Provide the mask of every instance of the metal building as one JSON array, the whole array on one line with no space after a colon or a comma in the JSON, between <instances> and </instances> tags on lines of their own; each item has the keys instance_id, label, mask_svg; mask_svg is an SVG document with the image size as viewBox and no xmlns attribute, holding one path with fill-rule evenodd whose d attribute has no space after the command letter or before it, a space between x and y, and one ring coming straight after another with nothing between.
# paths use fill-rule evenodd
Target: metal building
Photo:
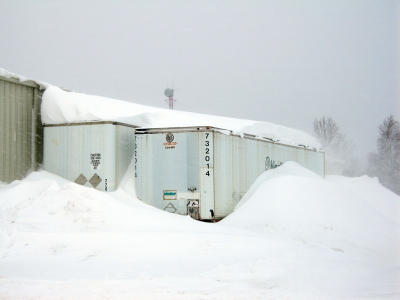
<instances>
[{"instance_id":1,"label":"metal building","mask_svg":"<svg viewBox=\"0 0 400 300\"><path fill-rule=\"evenodd\" d=\"M102 191L112 191L117 188L131 162L134 151L134 126L122 123L108 121L110 122L91 122L50 125L44 125L44 147L43 168L48 171L61 176L82 185L90 186Z\"/></svg>"},{"instance_id":2,"label":"metal building","mask_svg":"<svg viewBox=\"0 0 400 300\"><path fill-rule=\"evenodd\" d=\"M294 161L320 175L325 176L325 156L324 152L299 146L294 146L277 143L270 140L249 135L238 136L227 130L210 127L190 127L188 128L136 129L135 140L135 167L136 189L138 198L149 204L164 210L184 215L189 214L195 219L206 220L220 219L232 212L235 206L260 174L266 170L276 167L286 161Z\"/></svg>"},{"instance_id":3,"label":"metal building","mask_svg":"<svg viewBox=\"0 0 400 300\"><path fill-rule=\"evenodd\" d=\"M0 76L0 181L8 183L16 179L20 179L26 175L29 171L37 169L42 160L42 136L43 136L40 118L40 108L42 92L40 85L32 81L21 81L17 78L11 78Z\"/></svg>"}]
</instances>

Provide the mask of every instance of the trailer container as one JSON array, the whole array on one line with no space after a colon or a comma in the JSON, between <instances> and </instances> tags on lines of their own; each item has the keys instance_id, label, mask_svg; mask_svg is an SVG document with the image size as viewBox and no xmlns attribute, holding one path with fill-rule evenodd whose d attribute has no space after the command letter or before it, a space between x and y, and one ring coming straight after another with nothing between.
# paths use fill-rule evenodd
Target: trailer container
<instances>
[{"instance_id":1,"label":"trailer container","mask_svg":"<svg viewBox=\"0 0 400 300\"><path fill-rule=\"evenodd\" d=\"M234 208L258 176L266 170L274 168L286 161L294 161L322 176L325 174L325 157L324 152L302 146L295 146L277 143L271 140L250 135L235 135L231 131L210 127L190 127L186 128L167 128L135 129L135 172L136 190L138 198L149 204L167 211L184 215L191 215L194 219L205 220L218 220L232 212Z\"/></svg>"},{"instance_id":2,"label":"trailer container","mask_svg":"<svg viewBox=\"0 0 400 300\"><path fill-rule=\"evenodd\" d=\"M92 187L102 191L112 191L116 189L131 162L134 151L134 126L127 124L109 121L111 122L93 122L47 125L44 126L44 151L43 166L45 170L54 173L79 184Z\"/></svg>"}]
</instances>

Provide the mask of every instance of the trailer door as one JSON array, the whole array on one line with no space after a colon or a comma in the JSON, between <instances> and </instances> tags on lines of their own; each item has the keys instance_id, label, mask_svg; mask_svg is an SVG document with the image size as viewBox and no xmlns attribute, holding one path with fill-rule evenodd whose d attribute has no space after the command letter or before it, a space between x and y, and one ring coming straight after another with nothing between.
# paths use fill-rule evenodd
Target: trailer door
<instances>
[{"instance_id":1,"label":"trailer door","mask_svg":"<svg viewBox=\"0 0 400 300\"><path fill-rule=\"evenodd\" d=\"M198 151L198 133L190 132L168 132L166 133L149 134L152 136L153 162L152 178L148 178L153 181L153 201L155 206L167 211L184 215L188 214L188 202L192 207L191 212L199 202L199 182L196 170L198 167L197 155ZM196 213L191 216L195 217Z\"/></svg>"}]
</instances>

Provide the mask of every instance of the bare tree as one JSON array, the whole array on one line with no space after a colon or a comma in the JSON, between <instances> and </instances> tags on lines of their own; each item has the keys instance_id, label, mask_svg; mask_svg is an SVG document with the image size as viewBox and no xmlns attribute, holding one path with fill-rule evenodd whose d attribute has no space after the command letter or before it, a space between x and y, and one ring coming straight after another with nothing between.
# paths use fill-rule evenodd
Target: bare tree
<instances>
[{"instance_id":1,"label":"bare tree","mask_svg":"<svg viewBox=\"0 0 400 300\"><path fill-rule=\"evenodd\" d=\"M326 158L327 174L342 174L350 176L354 176L359 175L359 164L353 153L353 144L347 140L345 136L341 133L338 125L332 118L323 116L325 117L315 119L313 124L314 130L314 134L320 142L324 149L326 154Z\"/></svg>"},{"instance_id":2,"label":"bare tree","mask_svg":"<svg viewBox=\"0 0 400 300\"><path fill-rule=\"evenodd\" d=\"M400 194L400 123L392 116L388 116L379 127L379 135L377 141L377 153L371 153L369 157L369 165L368 172L370 175L377 176L383 185L384 185L396 193Z\"/></svg>"},{"instance_id":3,"label":"bare tree","mask_svg":"<svg viewBox=\"0 0 400 300\"><path fill-rule=\"evenodd\" d=\"M339 128L338 127L336 123L332 118L323 116L322 118L314 120L314 133L321 143L323 147L326 147L332 145L332 143L336 140L340 138Z\"/></svg>"}]
</instances>

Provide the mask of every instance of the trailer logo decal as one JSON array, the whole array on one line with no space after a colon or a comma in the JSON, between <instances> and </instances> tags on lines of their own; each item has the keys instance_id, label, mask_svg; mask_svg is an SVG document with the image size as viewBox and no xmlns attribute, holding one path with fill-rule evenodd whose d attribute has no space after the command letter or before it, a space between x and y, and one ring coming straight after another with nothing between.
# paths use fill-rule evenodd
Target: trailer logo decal
<instances>
[{"instance_id":1,"label":"trailer logo decal","mask_svg":"<svg viewBox=\"0 0 400 300\"><path fill-rule=\"evenodd\" d=\"M166 143L163 143L163 144L166 150L167 149L174 149L177 143L178 142L173 142L174 140L174 135L171 133L167 133L166 136Z\"/></svg>"},{"instance_id":2,"label":"trailer logo decal","mask_svg":"<svg viewBox=\"0 0 400 300\"><path fill-rule=\"evenodd\" d=\"M167 204L168 205L164 207L164 210L172 213L175 213L177 210L174 205L170 202Z\"/></svg>"},{"instance_id":3,"label":"trailer logo decal","mask_svg":"<svg viewBox=\"0 0 400 300\"><path fill-rule=\"evenodd\" d=\"M177 200L177 190L163 190L163 200Z\"/></svg>"},{"instance_id":4,"label":"trailer logo decal","mask_svg":"<svg viewBox=\"0 0 400 300\"><path fill-rule=\"evenodd\" d=\"M166 141L169 143L173 142L174 138L174 135L171 133L167 133L166 136Z\"/></svg>"}]
</instances>

